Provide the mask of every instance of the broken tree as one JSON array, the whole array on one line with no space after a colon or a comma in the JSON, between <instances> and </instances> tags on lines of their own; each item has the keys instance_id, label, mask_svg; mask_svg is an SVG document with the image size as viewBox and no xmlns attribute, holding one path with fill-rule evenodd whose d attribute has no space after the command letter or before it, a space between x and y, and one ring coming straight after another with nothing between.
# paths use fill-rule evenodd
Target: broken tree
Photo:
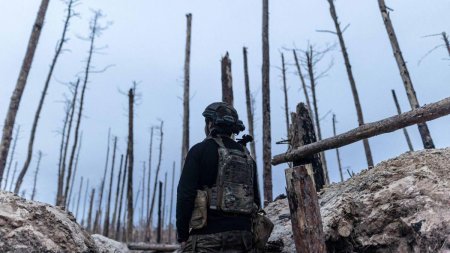
<instances>
[{"instance_id":1,"label":"broken tree","mask_svg":"<svg viewBox=\"0 0 450 253\"><path fill-rule=\"evenodd\" d=\"M232 75L231 68L231 61L229 57L229 53L227 52L225 56L221 59L221 71L222 91L222 101L227 103L232 106L233 106L234 101L233 94Z\"/></svg>"},{"instance_id":2,"label":"broken tree","mask_svg":"<svg viewBox=\"0 0 450 253\"><path fill-rule=\"evenodd\" d=\"M183 168L185 158L188 152L189 148L189 114L190 86L190 60L191 42L191 38L192 14L186 14L187 21L186 42L185 54L184 77L184 84L183 107L183 122L182 147L181 168ZM149 168L152 166L149 164Z\"/></svg>"}]
</instances>

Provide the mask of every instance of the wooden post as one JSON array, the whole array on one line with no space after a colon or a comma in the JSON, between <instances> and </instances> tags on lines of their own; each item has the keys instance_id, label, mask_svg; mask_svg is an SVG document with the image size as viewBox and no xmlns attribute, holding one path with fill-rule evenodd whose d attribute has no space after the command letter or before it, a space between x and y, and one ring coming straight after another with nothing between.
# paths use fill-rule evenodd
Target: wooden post
<instances>
[{"instance_id":1,"label":"wooden post","mask_svg":"<svg viewBox=\"0 0 450 253\"><path fill-rule=\"evenodd\" d=\"M410 75L405 61L402 54L395 32L393 25L390 18L389 13L384 0L378 0L379 7L385 26L388 35L399 70L412 110L414 110L420 107ZM435 148L430 132L426 123L422 122L418 124L418 128L422 139L423 144L425 149L431 149Z\"/></svg>"},{"instance_id":2,"label":"wooden post","mask_svg":"<svg viewBox=\"0 0 450 253\"><path fill-rule=\"evenodd\" d=\"M286 170L285 173L286 177L287 193L289 204L294 240L297 252L314 253L326 253L326 248L318 198L313 182L310 177L305 166L298 166Z\"/></svg>"},{"instance_id":3,"label":"wooden post","mask_svg":"<svg viewBox=\"0 0 450 253\"><path fill-rule=\"evenodd\" d=\"M403 130L408 146L410 151L414 151L414 149L412 145L412 143L407 130L406 128L403 128ZM392 94L397 111L398 115L402 114L401 109L396 95L395 90L392 89Z\"/></svg>"},{"instance_id":4,"label":"wooden post","mask_svg":"<svg viewBox=\"0 0 450 253\"><path fill-rule=\"evenodd\" d=\"M304 103L299 103L297 106L297 112L292 114L292 126L290 130L290 138L291 150L295 150L297 148L317 141L315 134L314 129L308 108L306 107ZM325 179L321 161L320 154L318 153L313 155L303 157L302 159L298 159L292 160L294 166L305 165L314 179L314 183L317 191L321 190L325 184Z\"/></svg>"},{"instance_id":5,"label":"wooden post","mask_svg":"<svg viewBox=\"0 0 450 253\"><path fill-rule=\"evenodd\" d=\"M227 52L225 56L222 58L221 63L221 70L222 90L222 101L227 103L232 106L234 101L233 94L232 76L231 67L231 61L229 57L229 53Z\"/></svg>"}]
</instances>

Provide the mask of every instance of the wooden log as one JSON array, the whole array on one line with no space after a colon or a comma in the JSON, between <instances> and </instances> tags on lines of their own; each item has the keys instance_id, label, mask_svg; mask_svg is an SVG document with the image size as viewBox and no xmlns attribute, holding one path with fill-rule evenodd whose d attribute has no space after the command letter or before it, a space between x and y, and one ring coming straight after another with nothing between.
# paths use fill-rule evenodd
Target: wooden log
<instances>
[{"instance_id":1,"label":"wooden log","mask_svg":"<svg viewBox=\"0 0 450 253\"><path fill-rule=\"evenodd\" d=\"M277 165L283 163L302 159L304 157L323 151L340 147L371 137L385 133L389 133L408 126L433 120L450 114L450 97L449 97L437 102L429 104L414 110L371 123L366 124L342 134L297 148L297 149L287 153L275 156L272 160L272 165Z\"/></svg>"},{"instance_id":2,"label":"wooden log","mask_svg":"<svg viewBox=\"0 0 450 253\"><path fill-rule=\"evenodd\" d=\"M144 251L148 251L167 252L172 252L180 248L179 245L173 244L146 244L138 243L140 244L133 243L131 243L127 245L130 250Z\"/></svg>"},{"instance_id":3,"label":"wooden log","mask_svg":"<svg viewBox=\"0 0 450 253\"><path fill-rule=\"evenodd\" d=\"M326 249L325 240L321 218L317 194L312 180L307 171L306 166L297 166L297 167L286 169L285 172L288 198L291 217L292 227L296 249L297 252L314 253L325 253Z\"/></svg>"}]
</instances>

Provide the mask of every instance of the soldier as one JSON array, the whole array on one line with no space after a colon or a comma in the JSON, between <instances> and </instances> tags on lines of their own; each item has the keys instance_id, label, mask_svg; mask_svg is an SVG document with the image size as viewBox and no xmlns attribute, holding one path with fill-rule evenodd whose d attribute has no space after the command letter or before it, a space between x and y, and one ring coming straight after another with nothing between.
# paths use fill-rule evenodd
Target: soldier
<instances>
[{"instance_id":1,"label":"soldier","mask_svg":"<svg viewBox=\"0 0 450 253\"><path fill-rule=\"evenodd\" d=\"M227 252L232 253L253 252L252 215L261 207L257 179L256 164L245 146L232 139L233 134L237 134L246 128L239 119L236 110L227 103L217 102L208 106L202 114L205 118L205 132L207 139L193 146L187 154L177 191L177 209L176 213L177 219L176 223L178 240L181 244L181 252Z\"/></svg>"}]
</instances>

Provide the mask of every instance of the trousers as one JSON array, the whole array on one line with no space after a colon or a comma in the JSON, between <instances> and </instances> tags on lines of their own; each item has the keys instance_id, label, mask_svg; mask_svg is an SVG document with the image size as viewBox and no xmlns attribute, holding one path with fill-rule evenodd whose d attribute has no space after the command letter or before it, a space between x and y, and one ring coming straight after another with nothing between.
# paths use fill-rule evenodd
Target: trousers
<instances>
[{"instance_id":1,"label":"trousers","mask_svg":"<svg viewBox=\"0 0 450 253\"><path fill-rule=\"evenodd\" d=\"M253 237L251 231L227 231L222 233L207 234L191 235L185 245L181 250L182 253L253 253Z\"/></svg>"}]
</instances>

